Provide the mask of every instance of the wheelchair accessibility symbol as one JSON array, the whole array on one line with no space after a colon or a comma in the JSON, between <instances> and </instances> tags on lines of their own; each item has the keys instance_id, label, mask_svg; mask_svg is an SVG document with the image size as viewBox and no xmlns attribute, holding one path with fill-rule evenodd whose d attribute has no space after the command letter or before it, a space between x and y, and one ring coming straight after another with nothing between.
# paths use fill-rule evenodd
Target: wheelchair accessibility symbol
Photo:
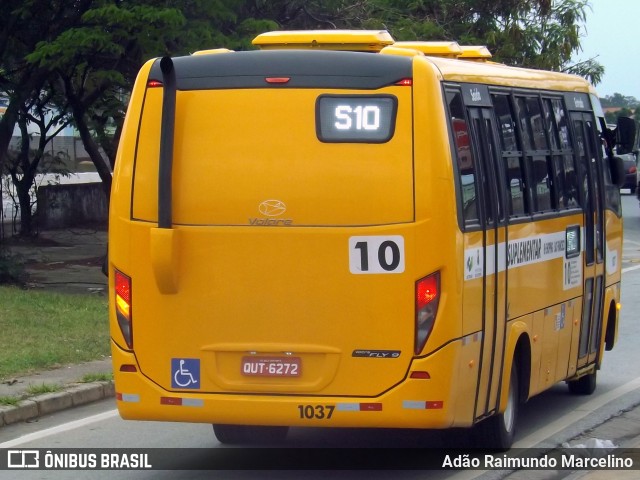
<instances>
[{"instance_id":1,"label":"wheelchair accessibility symbol","mask_svg":"<svg viewBox=\"0 0 640 480\"><path fill-rule=\"evenodd\" d=\"M178 358L171 358L171 373L172 377L171 384L172 388L193 389L200 389L200 359Z\"/></svg>"}]
</instances>

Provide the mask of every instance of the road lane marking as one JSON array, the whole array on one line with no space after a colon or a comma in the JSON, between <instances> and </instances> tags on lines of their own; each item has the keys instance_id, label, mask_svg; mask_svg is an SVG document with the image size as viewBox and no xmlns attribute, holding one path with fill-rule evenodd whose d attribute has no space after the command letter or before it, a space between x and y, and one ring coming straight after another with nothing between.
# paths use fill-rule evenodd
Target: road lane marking
<instances>
[{"instance_id":1,"label":"road lane marking","mask_svg":"<svg viewBox=\"0 0 640 480\"><path fill-rule=\"evenodd\" d=\"M635 265L635 266L623 268L621 271L622 274L639 269L640 269L640 265Z\"/></svg>"},{"instance_id":2,"label":"road lane marking","mask_svg":"<svg viewBox=\"0 0 640 480\"><path fill-rule=\"evenodd\" d=\"M105 412L81 419L73 421L22 436L18 438L0 444L0 448L10 448L34 441L40 440L44 438L88 425L115 417L119 414L117 409L113 409Z\"/></svg>"}]
</instances>

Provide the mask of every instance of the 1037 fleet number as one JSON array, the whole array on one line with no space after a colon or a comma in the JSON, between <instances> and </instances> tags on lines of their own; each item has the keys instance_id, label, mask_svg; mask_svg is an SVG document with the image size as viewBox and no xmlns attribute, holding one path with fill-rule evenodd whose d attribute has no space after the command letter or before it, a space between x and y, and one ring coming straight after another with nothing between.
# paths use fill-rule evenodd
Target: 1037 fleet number
<instances>
[{"instance_id":1,"label":"1037 fleet number","mask_svg":"<svg viewBox=\"0 0 640 480\"><path fill-rule=\"evenodd\" d=\"M331 419L332 416L335 409L335 405L298 405L299 418L309 420L316 419L320 420L327 419Z\"/></svg>"}]
</instances>

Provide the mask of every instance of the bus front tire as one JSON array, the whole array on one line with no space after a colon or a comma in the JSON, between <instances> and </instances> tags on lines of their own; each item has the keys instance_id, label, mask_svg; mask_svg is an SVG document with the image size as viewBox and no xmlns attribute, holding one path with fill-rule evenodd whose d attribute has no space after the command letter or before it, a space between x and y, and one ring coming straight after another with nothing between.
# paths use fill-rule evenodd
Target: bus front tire
<instances>
[{"instance_id":1,"label":"bus front tire","mask_svg":"<svg viewBox=\"0 0 640 480\"><path fill-rule=\"evenodd\" d=\"M579 395L590 395L594 392L596 388L597 376L597 372L595 371L591 373L583 376L576 380L566 382L568 386L570 394Z\"/></svg>"},{"instance_id":2,"label":"bus front tire","mask_svg":"<svg viewBox=\"0 0 640 480\"><path fill-rule=\"evenodd\" d=\"M520 404L518 391L518 376L516 364L514 362L511 372L507 405L504 412L496 414L481 422L476 427L476 443L478 447L502 451L508 450L512 445L514 441Z\"/></svg>"},{"instance_id":3,"label":"bus front tire","mask_svg":"<svg viewBox=\"0 0 640 480\"><path fill-rule=\"evenodd\" d=\"M241 425L213 424L214 433L218 441L223 444L235 444L239 445L256 444L271 444L283 442L288 433L289 427L275 426L257 426Z\"/></svg>"}]
</instances>

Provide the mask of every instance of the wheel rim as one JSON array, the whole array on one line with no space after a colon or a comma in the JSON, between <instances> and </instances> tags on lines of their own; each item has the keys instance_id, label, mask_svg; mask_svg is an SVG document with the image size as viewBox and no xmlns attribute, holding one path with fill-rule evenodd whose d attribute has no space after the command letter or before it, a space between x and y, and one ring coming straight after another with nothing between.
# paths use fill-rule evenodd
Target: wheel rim
<instances>
[{"instance_id":1,"label":"wheel rim","mask_svg":"<svg viewBox=\"0 0 640 480\"><path fill-rule=\"evenodd\" d=\"M513 428L515 417L515 404L516 400L515 396L516 394L513 382L511 382L507 405L504 413L503 414L504 427L507 432L511 432Z\"/></svg>"}]
</instances>

